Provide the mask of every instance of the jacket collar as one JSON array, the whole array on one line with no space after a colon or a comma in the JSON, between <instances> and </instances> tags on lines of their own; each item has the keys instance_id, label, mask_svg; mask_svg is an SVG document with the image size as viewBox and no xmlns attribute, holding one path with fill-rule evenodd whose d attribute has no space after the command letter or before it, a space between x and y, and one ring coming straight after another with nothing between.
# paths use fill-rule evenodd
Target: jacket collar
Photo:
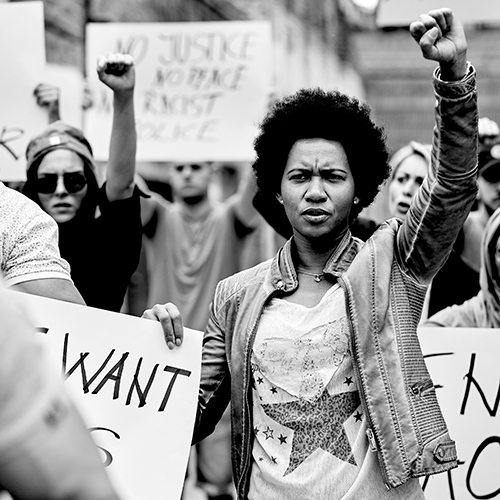
<instances>
[{"instance_id":1,"label":"jacket collar","mask_svg":"<svg viewBox=\"0 0 500 500\"><path fill-rule=\"evenodd\" d=\"M290 293L298 287L298 280L292 257L292 251L294 243L292 236L278 252L271 264L270 275L271 285L275 289ZM349 230L348 230L328 260L323 271L325 274L329 274L337 278L346 271L362 245L361 241L354 238Z\"/></svg>"}]
</instances>

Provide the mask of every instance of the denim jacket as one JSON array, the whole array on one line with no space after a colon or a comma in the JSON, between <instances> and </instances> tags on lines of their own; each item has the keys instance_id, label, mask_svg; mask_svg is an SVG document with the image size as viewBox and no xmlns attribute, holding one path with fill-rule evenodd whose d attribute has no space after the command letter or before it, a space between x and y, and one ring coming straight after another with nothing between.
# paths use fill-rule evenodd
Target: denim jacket
<instances>
[{"instance_id":1,"label":"denim jacket","mask_svg":"<svg viewBox=\"0 0 500 500\"><path fill-rule=\"evenodd\" d=\"M427 286L449 254L455 239L475 199L477 190L477 110L474 69L470 66L468 73L461 82L443 82L435 73L436 120L430 169L404 221L391 218L364 244L348 231L327 262L323 272L339 282L344 291L354 369L367 422L367 433L372 451L377 454L387 488L397 487L411 478L445 471L458 465L455 446L448 433L418 341L417 331ZM231 401L233 472L239 499L247 497L252 462L253 425L252 421L251 352L262 312L271 299L291 293L299 286L292 259L292 237L273 259L221 281L217 287L204 340L202 373L194 443L211 433L227 405Z\"/></svg>"}]
</instances>

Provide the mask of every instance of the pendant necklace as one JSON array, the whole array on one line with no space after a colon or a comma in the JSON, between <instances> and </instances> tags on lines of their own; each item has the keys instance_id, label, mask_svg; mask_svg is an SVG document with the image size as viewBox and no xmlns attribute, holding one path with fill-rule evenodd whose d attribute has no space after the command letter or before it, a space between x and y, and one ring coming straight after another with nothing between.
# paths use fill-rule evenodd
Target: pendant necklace
<instances>
[{"instance_id":1,"label":"pendant necklace","mask_svg":"<svg viewBox=\"0 0 500 500\"><path fill-rule=\"evenodd\" d=\"M320 282L323 280L324 274L322 273L311 273L299 270L297 270L297 273L307 275L313 277L315 281L319 283Z\"/></svg>"}]
</instances>

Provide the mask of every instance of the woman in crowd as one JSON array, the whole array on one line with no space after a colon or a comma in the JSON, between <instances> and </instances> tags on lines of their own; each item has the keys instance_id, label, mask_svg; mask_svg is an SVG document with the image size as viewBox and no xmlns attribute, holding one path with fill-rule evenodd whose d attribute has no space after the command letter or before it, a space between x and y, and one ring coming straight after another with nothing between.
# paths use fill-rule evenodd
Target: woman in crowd
<instances>
[{"instance_id":1,"label":"woman in crowd","mask_svg":"<svg viewBox=\"0 0 500 500\"><path fill-rule=\"evenodd\" d=\"M426 58L440 62L433 82L437 101L431 167L404 220L394 218L383 224L365 244L350 235L349 224L362 208L370 204L389 173L388 154L383 131L371 120L369 107L344 94L316 89L301 91L277 103L264 120L255 143L256 159L254 166L262 202L267 211L284 211L294 233L275 258L218 283L204 340L201 381L194 442L210 434L227 405L231 402L233 468L238 498L254 500L266 498L363 499L424 499L418 478L456 467L456 449L446 428L418 342L417 329L427 287L447 255L475 199L477 188L477 110L474 69L466 62L466 42L463 30L449 9L439 9L424 15L409 28ZM169 348L182 344L182 318L173 303L148 309L143 316L161 321Z\"/></svg>"},{"instance_id":2,"label":"woman in crowd","mask_svg":"<svg viewBox=\"0 0 500 500\"><path fill-rule=\"evenodd\" d=\"M22 192L40 205L58 223L60 255L70 263L73 281L83 297L87 305L114 311L120 310L131 276L138 265L142 234L139 193L134 183L136 142L133 96L135 81L134 65L131 56L116 54L99 59L97 70L100 80L113 90L113 121L109 157L106 167L106 182L100 189L96 176L96 166L90 144L80 130L59 120L52 123L38 136L31 140L27 149L27 179Z\"/></svg>"},{"instance_id":3,"label":"woman in crowd","mask_svg":"<svg viewBox=\"0 0 500 500\"><path fill-rule=\"evenodd\" d=\"M391 171L391 176L388 188L388 198L389 212L392 217L404 218L409 209L413 198L422 184L424 179L427 174L431 158L431 146L414 141L409 143L395 152L390 161Z\"/></svg>"}]
</instances>

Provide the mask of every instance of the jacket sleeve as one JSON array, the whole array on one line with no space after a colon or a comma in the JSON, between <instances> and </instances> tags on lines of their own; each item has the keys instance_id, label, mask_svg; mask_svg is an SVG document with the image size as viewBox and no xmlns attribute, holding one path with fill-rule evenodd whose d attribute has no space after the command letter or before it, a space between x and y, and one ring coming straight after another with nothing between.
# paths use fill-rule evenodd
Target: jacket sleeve
<instances>
[{"instance_id":1,"label":"jacket sleeve","mask_svg":"<svg viewBox=\"0 0 500 500\"><path fill-rule=\"evenodd\" d=\"M199 442L212 433L223 414L230 400L231 385L226 350L225 332L217 315L217 304L221 302L221 282L216 289L215 295L211 305L209 319L203 340L202 361L198 407L193 439L193 444Z\"/></svg>"},{"instance_id":2,"label":"jacket sleeve","mask_svg":"<svg viewBox=\"0 0 500 500\"><path fill-rule=\"evenodd\" d=\"M421 284L428 285L447 258L476 197L477 189L477 151L478 119L475 71L469 64L468 73L462 80L455 82L445 82L439 79L439 68L434 73L434 88L436 97L434 134L432 144L432 158L428 174L413 201L409 211L398 233L397 248L398 261L404 272Z\"/></svg>"}]
</instances>

